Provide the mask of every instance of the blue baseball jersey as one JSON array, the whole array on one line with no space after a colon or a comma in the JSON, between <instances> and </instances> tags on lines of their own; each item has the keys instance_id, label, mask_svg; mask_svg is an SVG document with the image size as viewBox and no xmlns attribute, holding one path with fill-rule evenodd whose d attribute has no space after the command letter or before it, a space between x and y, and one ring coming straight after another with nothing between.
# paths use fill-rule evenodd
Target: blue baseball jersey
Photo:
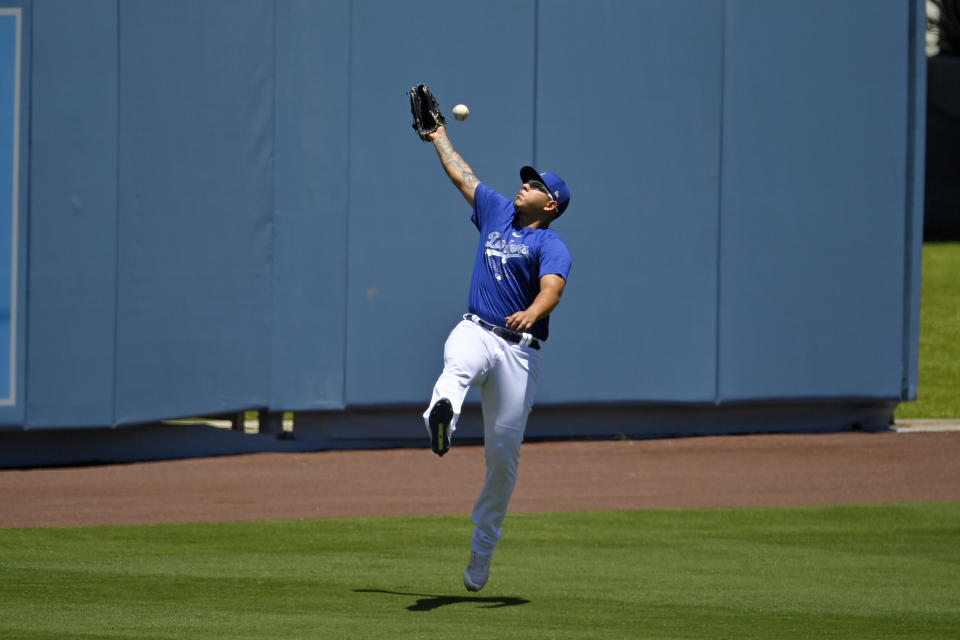
<instances>
[{"instance_id":1,"label":"blue baseball jersey","mask_svg":"<svg viewBox=\"0 0 960 640\"><path fill-rule=\"evenodd\" d=\"M529 307L540 291L539 279L544 275L555 274L567 279L571 264L570 251L554 230L516 227L513 202L480 182L475 191L472 221L481 233L473 271L468 304L469 311L491 324L504 326L506 318ZM540 340L548 338L549 316L536 322L529 332Z\"/></svg>"}]
</instances>

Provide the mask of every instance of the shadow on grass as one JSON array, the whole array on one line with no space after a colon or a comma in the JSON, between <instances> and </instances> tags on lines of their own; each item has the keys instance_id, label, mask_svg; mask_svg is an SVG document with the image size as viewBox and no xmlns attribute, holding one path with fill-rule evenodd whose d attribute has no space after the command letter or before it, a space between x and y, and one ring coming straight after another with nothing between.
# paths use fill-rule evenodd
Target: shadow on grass
<instances>
[{"instance_id":1,"label":"shadow on grass","mask_svg":"<svg viewBox=\"0 0 960 640\"><path fill-rule=\"evenodd\" d=\"M430 611L448 605L462 603L476 603L486 605L482 608L496 608L522 605L531 602L523 598L511 597L449 596L429 594L398 592L379 589L354 589L355 593L375 593L402 596L417 597L417 601L406 609L410 611Z\"/></svg>"}]
</instances>

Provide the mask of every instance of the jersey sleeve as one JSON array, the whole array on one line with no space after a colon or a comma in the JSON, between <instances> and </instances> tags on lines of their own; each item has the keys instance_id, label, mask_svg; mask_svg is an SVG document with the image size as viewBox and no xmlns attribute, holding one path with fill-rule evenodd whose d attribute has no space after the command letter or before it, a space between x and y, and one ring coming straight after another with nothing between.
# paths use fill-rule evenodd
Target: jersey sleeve
<instances>
[{"instance_id":1,"label":"jersey sleeve","mask_svg":"<svg viewBox=\"0 0 960 640\"><path fill-rule=\"evenodd\" d=\"M553 235L545 240L541 248L539 277L552 274L558 275L567 280L572 263L571 255L568 248L559 236Z\"/></svg>"},{"instance_id":2,"label":"jersey sleeve","mask_svg":"<svg viewBox=\"0 0 960 640\"><path fill-rule=\"evenodd\" d=\"M478 230L482 230L484 224L488 223L492 216L503 216L508 210L512 210L512 203L500 194L481 182L477 186L474 195L474 204L471 222L476 226Z\"/></svg>"}]
</instances>

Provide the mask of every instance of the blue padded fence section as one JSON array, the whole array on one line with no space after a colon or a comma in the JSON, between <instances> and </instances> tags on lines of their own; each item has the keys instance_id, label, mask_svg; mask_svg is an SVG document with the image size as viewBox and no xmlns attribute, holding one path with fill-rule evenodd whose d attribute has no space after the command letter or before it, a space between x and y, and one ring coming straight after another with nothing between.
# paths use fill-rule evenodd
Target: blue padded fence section
<instances>
[{"instance_id":1,"label":"blue padded fence section","mask_svg":"<svg viewBox=\"0 0 960 640\"><path fill-rule=\"evenodd\" d=\"M298 410L343 408L344 400L347 242L348 166L350 152L348 99L350 83L350 3L318 3L311 0L276 2L276 85L274 203L272 263L272 345L270 406Z\"/></svg>"},{"instance_id":2,"label":"blue padded fence section","mask_svg":"<svg viewBox=\"0 0 960 640\"><path fill-rule=\"evenodd\" d=\"M116 0L92 0L80 3L69 0L50 0L35 3L35 25L32 150L30 293L28 408L30 426L96 426L113 423L117 256L117 129L118 79Z\"/></svg>"},{"instance_id":3,"label":"blue padded fence section","mask_svg":"<svg viewBox=\"0 0 960 640\"><path fill-rule=\"evenodd\" d=\"M553 321L539 396L541 402L598 402L611 401L712 402L715 394L716 346L716 286L723 7L722 1L642 2L607 0L589 3L570 0L540 4L536 159L540 166L564 175L573 193L569 210L552 226L569 244L574 259L568 289ZM575 28L576 46L562 36Z\"/></svg>"},{"instance_id":4,"label":"blue padded fence section","mask_svg":"<svg viewBox=\"0 0 960 640\"><path fill-rule=\"evenodd\" d=\"M407 88L425 82L435 90L446 113L458 102L470 103L473 115L462 124L449 117L450 138L481 181L510 196L519 188L519 168L533 160L534 43L531 38L534 13L533 1L500 0L478 4L460 3L456 12L427 21L403 3L354 2L352 55L350 197L347 311L347 405L370 405L426 401L442 365L443 339L466 310L470 274L479 234L470 222L471 208L446 177L432 145L419 142L412 130Z\"/></svg>"},{"instance_id":5,"label":"blue padded fence section","mask_svg":"<svg viewBox=\"0 0 960 640\"><path fill-rule=\"evenodd\" d=\"M120 5L120 132L118 297L116 423L234 410L267 404L270 386L271 278L274 103L273 59L274 3L269 0L240 0L228 3L157 0L124 0Z\"/></svg>"},{"instance_id":6,"label":"blue padded fence section","mask_svg":"<svg viewBox=\"0 0 960 640\"><path fill-rule=\"evenodd\" d=\"M727 1L721 217L719 400L851 397L898 397L901 389L901 346L903 338L904 227L907 171L909 14L907 4L864 1L796 3L773 0L758 12L756 2ZM771 17L788 29L769 29Z\"/></svg>"}]
</instances>

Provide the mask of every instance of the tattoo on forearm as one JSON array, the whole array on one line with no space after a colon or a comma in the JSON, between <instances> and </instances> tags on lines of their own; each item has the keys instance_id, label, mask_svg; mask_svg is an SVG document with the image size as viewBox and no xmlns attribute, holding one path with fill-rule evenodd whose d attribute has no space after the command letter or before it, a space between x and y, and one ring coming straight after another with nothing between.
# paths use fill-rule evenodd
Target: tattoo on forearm
<instances>
[{"instance_id":1,"label":"tattoo on forearm","mask_svg":"<svg viewBox=\"0 0 960 640\"><path fill-rule=\"evenodd\" d=\"M447 172L455 182L459 182L464 187L471 190L479 183L479 179L476 177L471 168L453 148L451 142L446 138L442 138L437 141L436 148L442 164Z\"/></svg>"}]
</instances>

